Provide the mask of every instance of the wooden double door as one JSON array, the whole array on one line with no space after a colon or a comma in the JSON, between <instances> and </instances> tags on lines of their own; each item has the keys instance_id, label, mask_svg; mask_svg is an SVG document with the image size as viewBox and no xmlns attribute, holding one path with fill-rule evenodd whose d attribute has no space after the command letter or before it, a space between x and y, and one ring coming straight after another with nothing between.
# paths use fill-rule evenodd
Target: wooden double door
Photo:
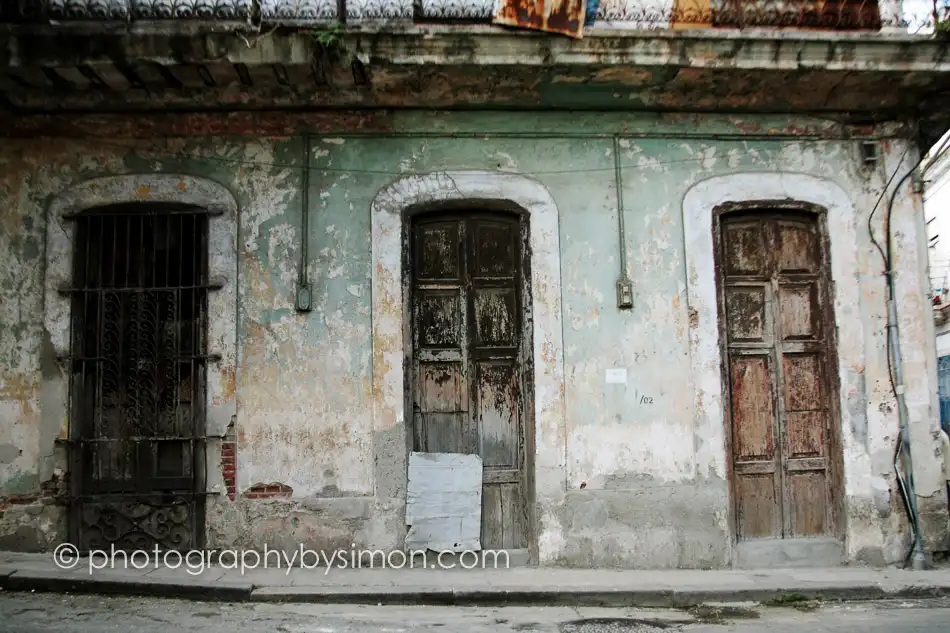
<instances>
[{"instance_id":1,"label":"wooden double door","mask_svg":"<svg viewBox=\"0 0 950 633\"><path fill-rule=\"evenodd\" d=\"M733 212L719 216L718 258L729 411L733 505L737 540L836 537L838 529L840 481L836 396L837 373L829 266L819 215L801 211L762 211Z\"/></svg>"},{"instance_id":2,"label":"wooden double door","mask_svg":"<svg viewBox=\"0 0 950 633\"><path fill-rule=\"evenodd\" d=\"M525 253L526 219L519 215L477 210L419 215L410 222L408 263L411 282L412 343L411 376L413 451L476 454L483 459L481 548L522 550L528 547L529 521L529 446L526 421L530 416L530 313L524 309L529 302Z\"/></svg>"}]
</instances>

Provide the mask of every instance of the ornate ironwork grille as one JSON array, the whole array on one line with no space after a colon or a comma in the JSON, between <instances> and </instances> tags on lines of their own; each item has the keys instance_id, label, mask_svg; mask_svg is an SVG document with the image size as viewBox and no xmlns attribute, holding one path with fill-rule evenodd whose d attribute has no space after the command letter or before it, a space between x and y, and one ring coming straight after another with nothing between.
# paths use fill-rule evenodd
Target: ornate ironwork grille
<instances>
[{"instance_id":1,"label":"ornate ironwork grille","mask_svg":"<svg viewBox=\"0 0 950 633\"><path fill-rule=\"evenodd\" d=\"M879 30L883 25L877 0L713 0L711 7L712 26L716 27L735 28L773 27L784 28L810 28L822 30ZM682 9L689 13L689 7L699 4L694 0L681 0ZM674 15L674 19L687 23L689 19Z\"/></svg>"},{"instance_id":2,"label":"ornate ironwork grille","mask_svg":"<svg viewBox=\"0 0 950 633\"><path fill-rule=\"evenodd\" d=\"M73 287L66 289L72 300L70 427L72 499L71 526L73 542L82 550L154 550L186 550L203 546L204 504L205 409L207 293L212 287L208 278L208 214L199 209L147 203L96 208L73 216L76 223Z\"/></svg>"}]
</instances>

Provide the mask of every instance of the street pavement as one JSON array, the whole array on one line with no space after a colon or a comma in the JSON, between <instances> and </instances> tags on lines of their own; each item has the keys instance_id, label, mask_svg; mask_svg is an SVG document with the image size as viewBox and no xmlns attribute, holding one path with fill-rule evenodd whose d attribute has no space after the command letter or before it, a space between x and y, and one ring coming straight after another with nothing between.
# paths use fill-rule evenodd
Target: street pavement
<instances>
[{"instance_id":1,"label":"street pavement","mask_svg":"<svg viewBox=\"0 0 950 633\"><path fill-rule=\"evenodd\" d=\"M799 603L792 607L764 607L751 604L715 605L683 610L654 610L554 607L428 607L206 602L151 598L19 592L0 592L0 633L244 633L674 633L950 633L950 600L897 600L826 605Z\"/></svg>"}]
</instances>

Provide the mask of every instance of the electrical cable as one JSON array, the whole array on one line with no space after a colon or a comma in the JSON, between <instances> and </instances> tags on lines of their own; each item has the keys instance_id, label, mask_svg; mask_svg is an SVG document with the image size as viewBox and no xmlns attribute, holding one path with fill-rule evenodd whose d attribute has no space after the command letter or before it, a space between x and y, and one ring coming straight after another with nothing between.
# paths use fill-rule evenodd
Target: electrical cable
<instances>
[{"instance_id":1,"label":"electrical cable","mask_svg":"<svg viewBox=\"0 0 950 633\"><path fill-rule=\"evenodd\" d=\"M884 250L878 242L875 237L872 224L874 216L879 205L886 195L891 183L896 176L900 165L911 148L907 147L898 161L898 168L895 169L887 183L886 182L877 200L868 217L867 223L867 227L870 239L872 243L878 251L886 270L887 267L887 258Z\"/></svg>"}]
</instances>

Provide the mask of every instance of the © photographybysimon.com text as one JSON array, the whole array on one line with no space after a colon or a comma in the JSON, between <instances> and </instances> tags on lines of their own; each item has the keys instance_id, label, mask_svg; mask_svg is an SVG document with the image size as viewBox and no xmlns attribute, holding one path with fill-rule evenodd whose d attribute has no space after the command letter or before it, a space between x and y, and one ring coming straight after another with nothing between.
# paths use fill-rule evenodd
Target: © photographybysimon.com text
<instances>
[{"instance_id":1,"label":"\u00a9 photographybysimon.com text","mask_svg":"<svg viewBox=\"0 0 950 633\"><path fill-rule=\"evenodd\" d=\"M65 543L55 547L52 558L57 567L66 570L86 566L90 574L101 570L132 569L181 569L192 575L199 575L212 568L231 570L239 570L241 574L258 569L283 569L288 575L294 567L307 570L322 569L326 575L333 569L427 569L431 570L466 569L509 569L508 552L492 550L454 552L449 550L390 551L359 549L341 549L329 551L309 549L302 545L293 550L264 548L263 552L252 549L193 550L186 552L162 550L156 545L153 550L118 551L113 545L109 550L92 550L83 555L73 544Z\"/></svg>"}]
</instances>

